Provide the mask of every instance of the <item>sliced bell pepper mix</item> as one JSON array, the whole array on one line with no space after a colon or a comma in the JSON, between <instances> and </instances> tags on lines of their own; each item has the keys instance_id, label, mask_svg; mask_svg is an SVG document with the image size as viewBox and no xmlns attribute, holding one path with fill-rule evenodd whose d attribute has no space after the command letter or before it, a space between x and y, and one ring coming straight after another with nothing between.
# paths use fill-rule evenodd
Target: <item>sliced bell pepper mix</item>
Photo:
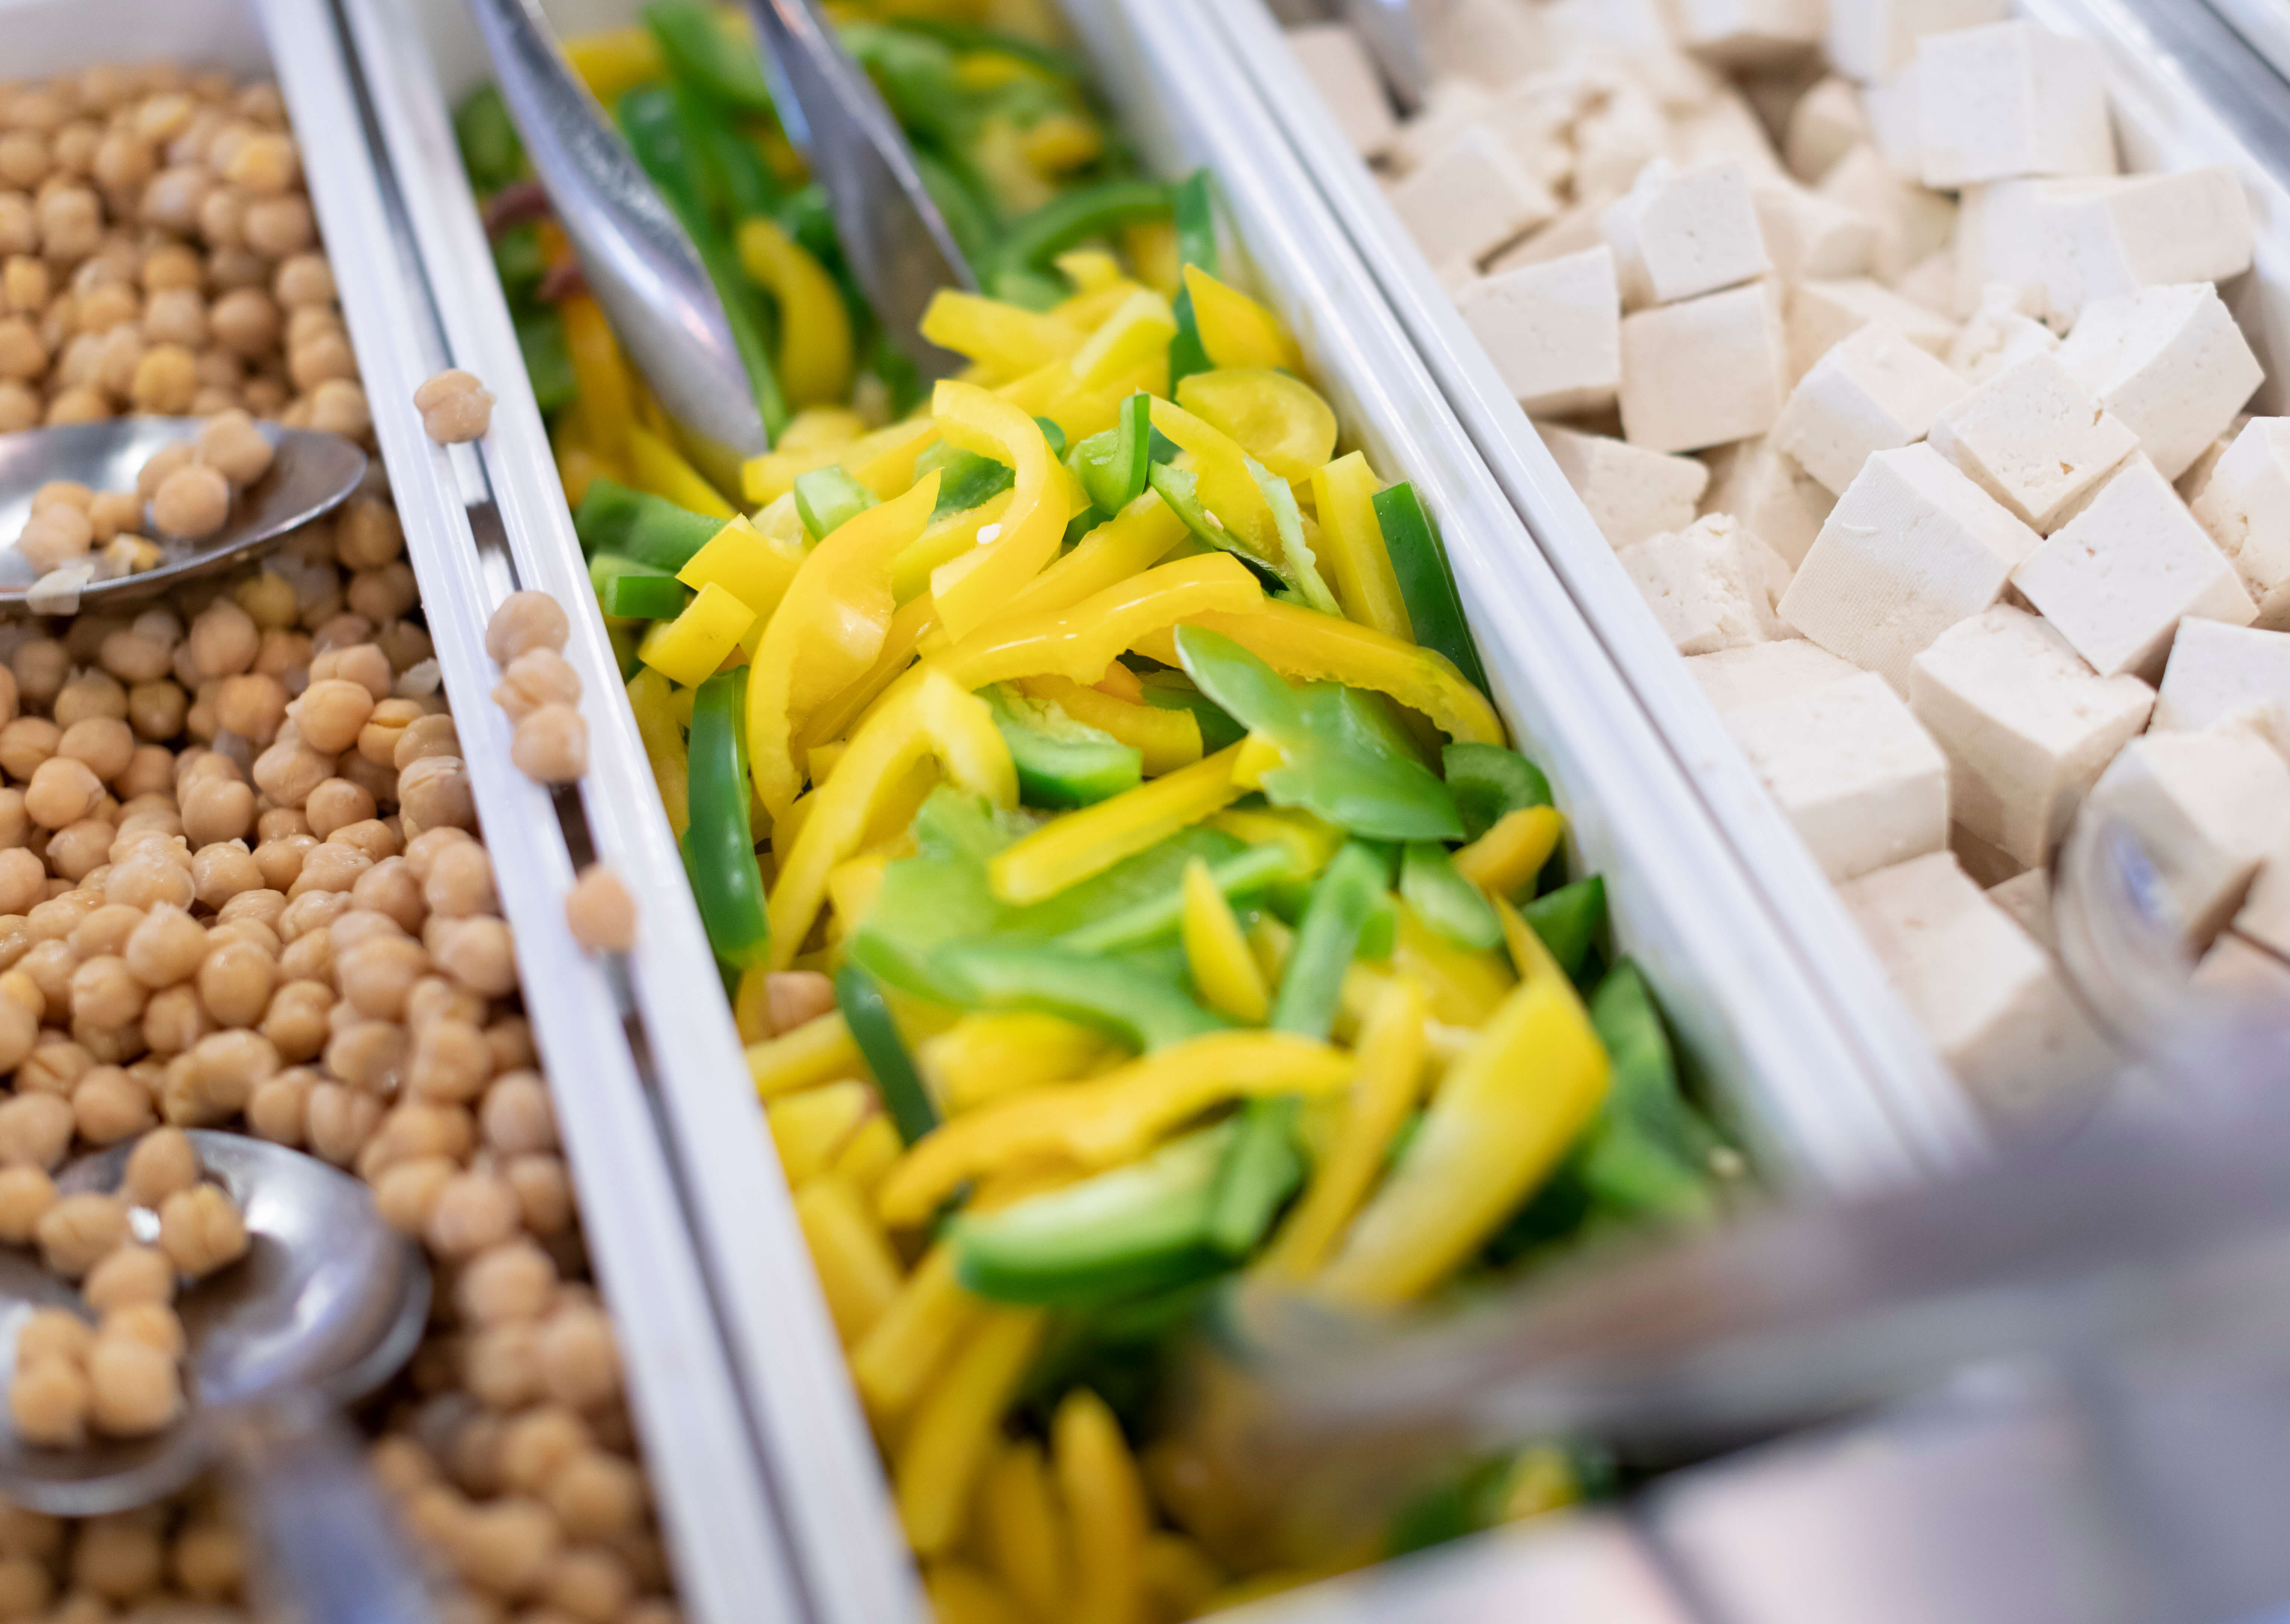
<instances>
[{"instance_id":1,"label":"sliced bell pepper mix","mask_svg":"<svg viewBox=\"0 0 2290 1624\"><path fill-rule=\"evenodd\" d=\"M679 213L693 215L787 405L776 444L738 473L744 513L679 461L591 300L538 294L566 250L547 227L497 256L521 316L546 317L570 377L550 425L600 605L631 656L629 696L716 951L742 975L741 1020L767 1033L766 975L799 967L833 978L837 1012L748 1046L748 1062L931 1596L1080 1619L1158 1617L1157 1597L1263 1581L1219 1531L1223 1484L1169 1474L1157 1416L1168 1348L1219 1284L1245 1273L1340 1307L1381 1313L1463 1290L1595 1224L1697 1221L1722 1210L1734 1153L1689 1100L1647 984L1609 941L1601 880L1570 875L1550 787L1497 715L1431 513L1351 449L1293 334L1221 265L1206 176L1168 185L1136 177L1061 53L905 1L837 7L838 27L917 143L926 180L982 268L982 292L939 295L922 331L973 365L925 394L854 291L818 194L793 164L746 45L706 6L672 0L640 32L581 47ZM516 178L523 160L497 111L472 102L460 121L473 173L489 188ZM1561 1502L1576 1480L1506 1460L1485 1492L1532 1508Z\"/></svg>"}]
</instances>

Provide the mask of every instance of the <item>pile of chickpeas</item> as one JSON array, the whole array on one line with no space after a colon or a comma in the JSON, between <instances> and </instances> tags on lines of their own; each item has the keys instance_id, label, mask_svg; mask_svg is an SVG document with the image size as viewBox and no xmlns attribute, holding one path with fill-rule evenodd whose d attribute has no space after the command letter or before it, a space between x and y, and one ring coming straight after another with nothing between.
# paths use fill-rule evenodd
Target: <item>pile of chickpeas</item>
<instances>
[{"instance_id":1,"label":"pile of chickpeas","mask_svg":"<svg viewBox=\"0 0 2290 1624\"><path fill-rule=\"evenodd\" d=\"M517 997L516 966L397 521L377 463L368 491L253 568L180 588L156 606L0 627L0 1240L32 1243L54 1204L39 1188L70 1156L166 1126L232 1128L310 1152L370 1181L385 1219L421 1241L437 1275L432 1326L402 1380L376 1405L372 1461L417 1542L460 1588L450 1617L542 1624L675 1624L671 1584L625 1403L612 1324L589 1275L547 1087ZM138 68L0 91L0 246L10 316L0 318L0 430L118 411L250 412L372 439L275 90ZM159 1508L70 1524L0 1506L0 1617L89 1620L171 1599L238 1604L244 1557L225 1503L205 1485ZM536 775L576 775L584 752L571 740ZM562 701L542 679L536 709Z\"/></svg>"}]
</instances>

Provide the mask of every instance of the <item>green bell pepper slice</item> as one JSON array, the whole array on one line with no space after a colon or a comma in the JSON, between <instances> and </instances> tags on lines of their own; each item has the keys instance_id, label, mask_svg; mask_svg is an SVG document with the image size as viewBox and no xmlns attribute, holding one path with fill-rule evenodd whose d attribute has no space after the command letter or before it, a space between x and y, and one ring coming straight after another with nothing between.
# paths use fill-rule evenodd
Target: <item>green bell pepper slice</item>
<instances>
[{"instance_id":1,"label":"green bell pepper slice","mask_svg":"<svg viewBox=\"0 0 2290 1624\"><path fill-rule=\"evenodd\" d=\"M749 813L750 789L745 757L744 719L747 668L740 667L709 678L696 692L689 738L689 826L684 838L696 899L709 940L717 958L741 971L765 961L770 937L763 880L756 855Z\"/></svg>"},{"instance_id":2,"label":"green bell pepper slice","mask_svg":"<svg viewBox=\"0 0 2290 1624\"><path fill-rule=\"evenodd\" d=\"M1209 174L1205 168L1175 183L1171 189L1180 266L1197 265L1213 276L1219 268ZM1180 287L1171 308L1178 326L1170 346L1170 396L1173 399L1184 378L1213 369L1202 341L1189 290L1180 278Z\"/></svg>"},{"instance_id":3,"label":"green bell pepper slice","mask_svg":"<svg viewBox=\"0 0 2290 1624\"><path fill-rule=\"evenodd\" d=\"M1598 1119L1589 1132L1580 1160L1581 1177L1598 1208L1623 1215L1691 1221L1709 1215L1715 1205L1709 1171L1711 1154L1723 1145L1718 1134L1683 1095L1673 1051L1650 990L1635 965L1625 960L1605 977L1590 1000L1591 1022L1612 1060L1612 1084Z\"/></svg>"},{"instance_id":4,"label":"green bell pepper slice","mask_svg":"<svg viewBox=\"0 0 2290 1624\"><path fill-rule=\"evenodd\" d=\"M613 554L671 574L682 569L723 527L724 520L691 511L659 497L639 492L603 476L592 479L574 516L575 529L585 554L593 558L601 554Z\"/></svg>"},{"instance_id":5,"label":"green bell pepper slice","mask_svg":"<svg viewBox=\"0 0 2290 1624\"><path fill-rule=\"evenodd\" d=\"M1117 515L1145 490L1149 469L1149 396L1141 391L1124 399L1114 428L1086 437L1073 448L1068 460L1098 513L1108 516Z\"/></svg>"},{"instance_id":6,"label":"green bell pepper slice","mask_svg":"<svg viewBox=\"0 0 2290 1624\"><path fill-rule=\"evenodd\" d=\"M453 112L452 123L457 146L473 191L483 198L524 177L527 161L518 132L497 85L488 83L467 97Z\"/></svg>"},{"instance_id":7,"label":"green bell pepper slice","mask_svg":"<svg viewBox=\"0 0 2290 1624\"><path fill-rule=\"evenodd\" d=\"M1237 1116L1238 1126L1218 1174L1209 1212L1206 1237L1210 1245L1229 1260L1241 1261L1255 1252L1282 1206L1302 1182L1306 1166L1296 1144L1294 1131L1300 1108L1295 1096L1251 1100Z\"/></svg>"},{"instance_id":8,"label":"green bell pepper slice","mask_svg":"<svg viewBox=\"0 0 2290 1624\"><path fill-rule=\"evenodd\" d=\"M693 0L657 0L643 8L642 20L659 45L671 74L723 108L755 115L772 115L774 106L756 52L718 26L714 8Z\"/></svg>"},{"instance_id":9,"label":"green bell pepper slice","mask_svg":"<svg viewBox=\"0 0 2290 1624\"><path fill-rule=\"evenodd\" d=\"M1441 756L1445 783L1461 816L1465 839L1476 840L1509 812L1553 804L1548 779L1535 764L1517 753L1497 745L1467 740L1446 743Z\"/></svg>"},{"instance_id":10,"label":"green bell pepper slice","mask_svg":"<svg viewBox=\"0 0 2290 1624\"><path fill-rule=\"evenodd\" d=\"M838 971L835 982L837 1003L855 1044L872 1073L890 1118L904 1143L910 1145L937 1126L940 1118L878 986L864 969L848 962Z\"/></svg>"},{"instance_id":11,"label":"green bell pepper slice","mask_svg":"<svg viewBox=\"0 0 2290 1624\"><path fill-rule=\"evenodd\" d=\"M1488 682L1465 618L1452 567L1434 523L1411 482L1389 486L1373 495L1373 504L1418 644L1445 655L1476 686L1485 692Z\"/></svg>"},{"instance_id":12,"label":"green bell pepper slice","mask_svg":"<svg viewBox=\"0 0 2290 1624\"><path fill-rule=\"evenodd\" d=\"M1525 904L1520 912L1570 979L1579 979L1606 917L1603 877L1592 876L1551 892Z\"/></svg>"},{"instance_id":13,"label":"green bell pepper slice","mask_svg":"<svg viewBox=\"0 0 2290 1624\"><path fill-rule=\"evenodd\" d=\"M597 595L600 610L606 616L623 619L670 620L681 612L691 595L674 577L639 570L612 572L600 586Z\"/></svg>"},{"instance_id":14,"label":"green bell pepper slice","mask_svg":"<svg viewBox=\"0 0 2290 1624\"><path fill-rule=\"evenodd\" d=\"M876 496L840 467L830 465L806 472L794 480L793 493L797 515L813 541L821 540L860 514L878 504Z\"/></svg>"},{"instance_id":15,"label":"green bell pepper slice","mask_svg":"<svg viewBox=\"0 0 2290 1624\"><path fill-rule=\"evenodd\" d=\"M1485 950L1499 947L1502 940L1501 922L1484 894L1456 870L1445 846L1435 842L1409 842L1403 850L1399 882L1400 895L1426 926L1445 938L1470 949Z\"/></svg>"},{"instance_id":16,"label":"green bell pepper slice","mask_svg":"<svg viewBox=\"0 0 2290 1624\"><path fill-rule=\"evenodd\" d=\"M1117 180L1072 189L1014 220L1005 232L994 253L992 269L1042 270L1059 254L1087 239L1106 236L1124 224L1167 215L1172 206L1171 189L1161 182L1136 180Z\"/></svg>"},{"instance_id":17,"label":"green bell pepper slice","mask_svg":"<svg viewBox=\"0 0 2290 1624\"><path fill-rule=\"evenodd\" d=\"M940 440L918 457L914 468L917 481L936 469L941 475L939 497L933 512L933 520L977 507L1014 486L1014 472L1009 465Z\"/></svg>"},{"instance_id":18,"label":"green bell pepper slice","mask_svg":"<svg viewBox=\"0 0 2290 1624\"><path fill-rule=\"evenodd\" d=\"M1318 880L1296 931L1268 1021L1269 1028L1325 1041L1330 1036L1340 1004L1343 977L1357 953L1369 916L1384 896L1389 877L1388 861L1381 851L1356 840L1340 851Z\"/></svg>"},{"instance_id":19,"label":"green bell pepper slice","mask_svg":"<svg viewBox=\"0 0 2290 1624\"><path fill-rule=\"evenodd\" d=\"M1024 804L1055 809L1071 809L1094 804L1141 783L1141 753L1100 730L1036 706L998 684L985 692L995 724L1010 751Z\"/></svg>"},{"instance_id":20,"label":"green bell pepper slice","mask_svg":"<svg viewBox=\"0 0 2290 1624\"><path fill-rule=\"evenodd\" d=\"M1181 886L1173 886L1164 893L1096 919L1056 939L1061 945L1077 953L1099 955L1141 946L1176 933L1182 924L1183 894ZM1253 893L1286 879L1304 880L1297 858L1288 848L1276 844L1254 847L1209 864L1210 879L1229 899Z\"/></svg>"},{"instance_id":21,"label":"green bell pepper slice","mask_svg":"<svg viewBox=\"0 0 2290 1624\"><path fill-rule=\"evenodd\" d=\"M1048 942L972 942L943 948L939 960L969 990L968 1003L990 1009L1041 1009L1106 1032L1136 1050L1146 1052L1227 1028L1227 1021L1194 1002L1171 980L1164 980L1117 957L1082 958Z\"/></svg>"}]
</instances>

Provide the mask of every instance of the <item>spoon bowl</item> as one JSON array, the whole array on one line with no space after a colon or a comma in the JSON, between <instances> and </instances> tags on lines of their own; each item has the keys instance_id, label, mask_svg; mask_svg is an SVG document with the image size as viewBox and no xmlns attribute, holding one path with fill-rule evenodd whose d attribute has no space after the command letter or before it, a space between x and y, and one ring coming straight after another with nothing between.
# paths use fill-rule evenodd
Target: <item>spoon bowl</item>
<instances>
[{"instance_id":1,"label":"spoon bowl","mask_svg":"<svg viewBox=\"0 0 2290 1624\"><path fill-rule=\"evenodd\" d=\"M52 1515L97 1516L144 1504L181 1487L207 1466L220 1449L219 1429L229 1415L292 1392L312 1392L334 1404L351 1403L380 1387L410 1357L427 1320L431 1281L417 1245L385 1225L363 1182L308 1155L240 1134L194 1130L190 1134L210 1178L222 1185L243 1212L251 1243L245 1257L183 1291L177 1304L187 1335L186 1416L166 1432L145 1439L92 1438L78 1450L28 1444L0 1411L0 1498ZM53 1307L87 1313L76 1291L23 1251L0 1248L0 1390L12 1380L16 1336L35 1308ZM123 1178L132 1143L75 1161L56 1180L62 1193L115 1190ZM138 1239L153 1240L156 1220L140 1210L132 1216Z\"/></svg>"},{"instance_id":2,"label":"spoon bowl","mask_svg":"<svg viewBox=\"0 0 2290 1624\"><path fill-rule=\"evenodd\" d=\"M148 599L183 581L231 568L272 548L294 529L331 511L355 492L365 476L368 459L359 447L338 436L264 422L256 427L275 449L273 465L260 480L236 494L223 529L197 540L149 534L164 558L155 568L108 580L90 580L80 591L81 608ZM41 573L14 548L38 488L50 481L75 480L95 491L133 491L143 465L162 448L195 438L201 421L188 418L126 417L90 423L60 425L0 436L0 611L24 608L27 593Z\"/></svg>"}]
</instances>

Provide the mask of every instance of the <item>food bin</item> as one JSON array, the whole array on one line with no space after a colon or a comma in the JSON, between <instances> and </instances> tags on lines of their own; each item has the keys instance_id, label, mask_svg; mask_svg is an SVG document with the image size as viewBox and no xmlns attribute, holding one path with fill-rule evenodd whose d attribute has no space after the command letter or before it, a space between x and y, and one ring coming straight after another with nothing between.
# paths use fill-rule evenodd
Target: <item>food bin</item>
<instances>
[{"instance_id":1,"label":"food bin","mask_svg":"<svg viewBox=\"0 0 2290 1624\"><path fill-rule=\"evenodd\" d=\"M1987 1130L1964 1092L1900 999L1830 884L1731 738L1524 412L1300 68L1263 0L1211 7L1232 59L1255 88L1372 273L1487 465L1739 856L1808 973L1857 1045L1872 1085L1919 1151L1944 1166L1980 1154ZM2089 38L2100 47L2120 149L2131 171L2227 164L2244 179L2258 231L2256 269L2221 289L2270 373L2251 410L2280 411L2278 361L2290 359L2290 196L2258 156L2281 130L2281 89L2198 8L2125 0L2021 0L2015 11L2046 28Z\"/></svg>"},{"instance_id":2,"label":"food bin","mask_svg":"<svg viewBox=\"0 0 2290 1624\"><path fill-rule=\"evenodd\" d=\"M1696 1071L1747 1137L1769 1180L1782 1188L1842 1190L1914 1177L1934 1164L1932 1137L1910 1131L1874 1085L1863 1048L1778 924L1459 424L1309 175L1215 41L1206 8L1149 0L1080 0L1066 8L1122 124L1161 173L1212 169L1232 236L1357 440L1388 476L1414 479L1442 525L1507 722L1550 773L1582 863L1606 874L1617 940L1645 968ZM640 886L649 937L628 981L628 1022L643 1038L650 1101L701 1256L742 1404L722 1412L727 1430L753 1417L779 1521L757 1524L758 1545L784 1526L807 1615L844 1624L917 1617L920 1596L765 1132L628 712L611 697L599 625L581 617L595 763L581 794L589 828ZM342 100L340 126L363 123L371 148L357 163L382 188L368 295L437 345L375 391L378 396L449 362L477 373L500 396L491 435L469 450L412 449L438 470L436 567L476 604L490 605L510 572L577 604L590 588L451 133L447 108L486 75L472 28L452 0L422 0L418 32L385 0L340 0L356 93ZM564 34L628 21L637 8L626 0L568 0L548 11Z\"/></svg>"},{"instance_id":3,"label":"food bin","mask_svg":"<svg viewBox=\"0 0 2290 1624\"><path fill-rule=\"evenodd\" d=\"M453 702L538 1048L555 1082L555 1108L597 1276L614 1311L627 1389L685 1609L693 1619L779 1620L804 1617L743 1380L749 1356L733 1337L689 1228L683 1152L661 1127L663 1074L693 1066L684 1021L646 1030L645 989L692 974L715 980L681 883L643 879L677 866L599 628L579 617L566 654L582 672L596 765L581 787L552 794L510 766L507 720L489 698L493 678L483 638L492 607L518 585L549 584L524 539L533 528L477 453L430 442L412 404L414 386L446 364L447 344L394 178L381 165L338 13L319 0L12 0L0 5L0 59L11 78L53 73L98 62L174 60L280 81L355 347L447 693ZM608 859L647 891L645 933L623 975L572 940L563 900L575 870L594 855ZM778 1178L750 1102L746 1111L716 1142L743 1162L725 1180L776 1189ZM740 1052L726 1024L709 1064L740 1075ZM615 798L629 785L643 786L641 817Z\"/></svg>"}]
</instances>

